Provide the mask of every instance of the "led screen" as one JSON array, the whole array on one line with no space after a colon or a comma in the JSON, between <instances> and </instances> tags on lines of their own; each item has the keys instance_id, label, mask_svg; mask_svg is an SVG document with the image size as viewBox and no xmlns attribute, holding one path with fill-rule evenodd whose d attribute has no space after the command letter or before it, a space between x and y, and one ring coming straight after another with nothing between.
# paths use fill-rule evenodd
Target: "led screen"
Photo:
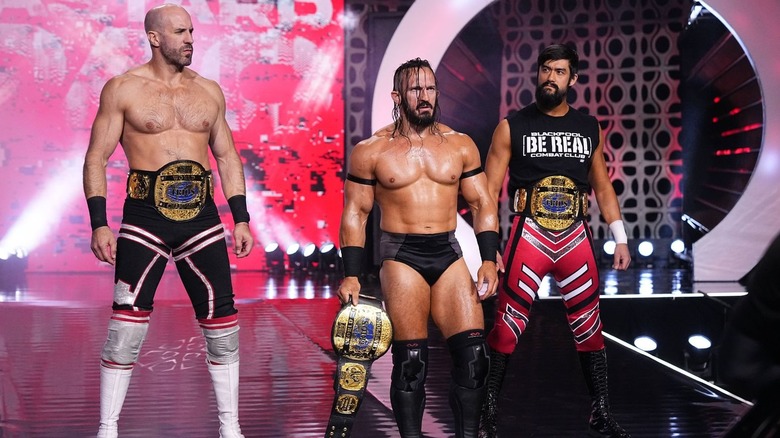
<instances>
[{"instance_id":1,"label":"led screen","mask_svg":"<svg viewBox=\"0 0 780 438\"><path fill-rule=\"evenodd\" d=\"M227 104L227 118L244 164L252 228L258 245L250 258L232 261L239 270L264 268L262 246L276 240L285 248L293 242L319 244L337 239L342 200L343 126L343 31L338 19L343 11L343 0L277 1L202 1L181 2L193 18L195 42L192 69L222 85ZM4 177L0 194L0 252L29 254L28 271L89 271L109 268L98 263L89 248L91 234L81 183L83 159L102 87L108 79L150 59L150 49L142 27L145 11L159 3L132 0L112 2L7 0L0 4L0 168ZM128 166L120 147L108 163L108 216L113 230L119 229ZM218 184L216 199L224 221L232 230L232 219Z\"/></svg>"}]
</instances>

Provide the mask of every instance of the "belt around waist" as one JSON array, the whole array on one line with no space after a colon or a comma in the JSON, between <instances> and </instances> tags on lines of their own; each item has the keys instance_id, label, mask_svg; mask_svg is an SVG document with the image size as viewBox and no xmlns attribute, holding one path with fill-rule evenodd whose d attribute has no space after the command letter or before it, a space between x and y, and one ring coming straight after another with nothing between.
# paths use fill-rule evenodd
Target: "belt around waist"
<instances>
[{"instance_id":1,"label":"belt around waist","mask_svg":"<svg viewBox=\"0 0 780 438\"><path fill-rule=\"evenodd\" d=\"M213 195L213 189L211 171L204 168L200 163L189 160L180 160L169 163L156 171L130 170L127 182L127 194L129 198L141 200L154 206L161 215L167 219L174 221L187 221L198 215L203 208L208 197Z\"/></svg>"},{"instance_id":2,"label":"belt around waist","mask_svg":"<svg viewBox=\"0 0 780 438\"><path fill-rule=\"evenodd\" d=\"M551 231L561 231L572 225L576 220L584 218L587 214L588 202L588 196L586 192L579 190L575 183L569 178L564 176L549 176L538 181L530 188L521 188L515 191L512 204L514 212L521 213L530 217L540 226Z\"/></svg>"}]
</instances>

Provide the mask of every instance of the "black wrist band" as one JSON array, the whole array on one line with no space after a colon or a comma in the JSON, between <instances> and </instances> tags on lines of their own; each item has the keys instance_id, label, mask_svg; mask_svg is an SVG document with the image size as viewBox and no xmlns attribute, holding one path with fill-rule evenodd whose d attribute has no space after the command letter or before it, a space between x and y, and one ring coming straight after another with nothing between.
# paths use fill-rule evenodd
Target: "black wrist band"
<instances>
[{"instance_id":1,"label":"black wrist band","mask_svg":"<svg viewBox=\"0 0 780 438\"><path fill-rule=\"evenodd\" d=\"M364 252L364 248L356 246L349 246L341 248L341 252L344 268L344 273L345 277L356 276L360 276L362 271Z\"/></svg>"},{"instance_id":2,"label":"black wrist band","mask_svg":"<svg viewBox=\"0 0 780 438\"><path fill-rule=\"evenodd\" d=\"M477 234L476 237L482 261L489 261L496 262L497 257L496 256L498 250L499 240L498 232L494 231L485 231Z\"/></svg>"},{"instance_id":3,"label":"black wrist band","mask_svg":"<svg viewBox=\"0 0 780 438\"><path fill-rule=\"evenodd\" d=\"M96 229L104 226L108 226L106 210L106 198L102 196L94 196L86 199L89 212L91 229L94 231Z\"/></svg>"},{"instance_id":4,"label":"black wrist band","mask_svg":"<svg viewBox=\"0 0 780 438\"><path fill-rule=\"evenodd\" d=\"M235 195L227 200L233 217L234 223L246 222L247 224L250 220L250 216L247 209L246 195Z\"/></svg>"}]
</instances>

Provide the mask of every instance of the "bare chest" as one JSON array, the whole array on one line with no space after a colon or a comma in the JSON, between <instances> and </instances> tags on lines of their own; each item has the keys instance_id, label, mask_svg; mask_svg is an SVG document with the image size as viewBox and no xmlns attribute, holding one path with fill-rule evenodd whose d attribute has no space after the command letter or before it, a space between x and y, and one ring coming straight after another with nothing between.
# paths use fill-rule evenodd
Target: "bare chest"
<instances>
[{"instance_id":1,"label":"bare chest","mask_svg":"<svg viewBox=\"0 0 780 438\"><path fill-rule=\"evenodd\" d=\"M131 103L126 111L126 122L137 131L145 133L158 133L174 129L181 129L192 132L209 132L213 126L218 114L217 103L201 88L196 86L188 88L181 87L174 89L152 86L142 88L133 98Z\"/></svg>"},{"instance_id":2,"label":"bare chest","mask_svg":"<svg viewBox=\"0 0 780 438\"><path fill-rule=\"evenodd\" d=\"M458 184L460 175L463 171L463 161L459 154L444 143L431 145L408 145L397 146L389 149L382 154L377 162L376 172L378 181L386 188L398 188L410 185L421 180L426 180L443 185Z\"/></svg>"}]
</instances>

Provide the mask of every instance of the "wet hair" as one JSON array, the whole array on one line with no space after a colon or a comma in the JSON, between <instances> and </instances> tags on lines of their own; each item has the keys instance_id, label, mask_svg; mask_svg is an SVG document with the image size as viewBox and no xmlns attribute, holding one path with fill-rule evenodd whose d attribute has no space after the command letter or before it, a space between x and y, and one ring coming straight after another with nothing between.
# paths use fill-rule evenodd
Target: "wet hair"
<instances>
[{"instance_id":1,"label":"wet hair","mask_svg":"<svg viewBox=\"0 0 780 438\"><path fill-rule=\"evenodd\" d=\"M539 54L537 60L537 68L543 66L547 61L554 60L568 60L570 67L570 75L573 76L578 74L578 66L579 58L576 50L567 46L559 44L554 44L543 49Z\"/></svg>"},{"instance_id":2,"label":"wet hair","mask_svg":"<svg viewBox=\"0 0 780 438\"><path fill-rule=\"evenodd\" d=\"M419 74L420 69L427 68L433 71L433 69L428 61L418 57L405 62L396 69L393 78L393 91L399 93L400 103L393 106L392 115L394 123L393 135L399 130L401 122L401 117L402 105L408 105L406 98L404 86L408 86L408 77L414 73ZM437 124L440 111L438 98L436 101L433 111L435 120L431 128L434 132L438 130ZM438 79L434 73L435 85L438 91Z\"/></svg>"}]
</instances>

